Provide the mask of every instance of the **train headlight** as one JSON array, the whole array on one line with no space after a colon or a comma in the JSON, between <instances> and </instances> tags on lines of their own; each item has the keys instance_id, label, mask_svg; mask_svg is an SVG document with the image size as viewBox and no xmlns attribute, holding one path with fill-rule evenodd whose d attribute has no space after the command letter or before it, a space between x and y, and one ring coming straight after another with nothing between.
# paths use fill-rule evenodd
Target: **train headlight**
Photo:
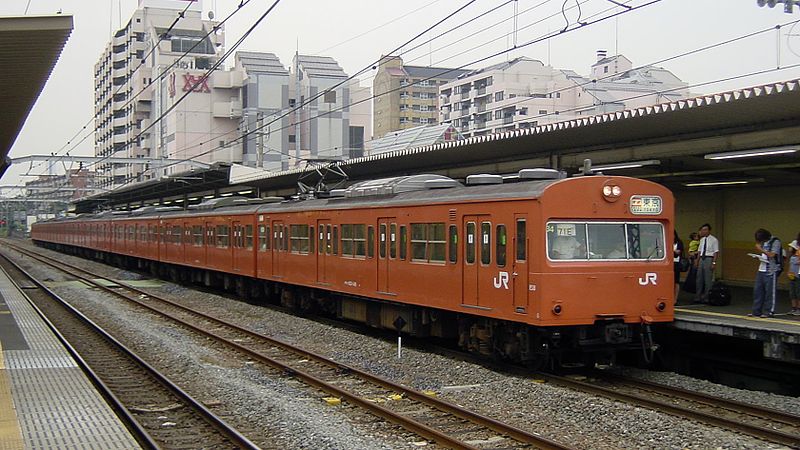
<instances>
[{"instance_id":1,"label":"train headlight","mask_svg":"<svg viewBox=\"0 0 800 450\"><path fill-rule=\"evenodd\" d=\"M603 186L602 191L604 199L610 202L614 202L619 199L622 194L622 190L620 186L612 184L607 184Z\"/></svg>"},{"instance_id":2,"label":"train headlight","mask_svg":"<svg viewBox=\"0 0 800 450\"><path fill-rule=\"evenodd\" d=\"M552 311L555 315L560 315L562 311L562 307L560 304L556 304L558 305L553 306Z\"/></svg>"},{"instance_id":3,"label":"train headlight","mask_svg":"<svg viewBox=\"0 0 800 450\"><path fill-rule=\"evenodd\" d=\"M656 306L656 308L659 312L663 312L664 311L666 307L666 303L662 301L663 302L659 302Z\"/></svg>"}]
</instances>

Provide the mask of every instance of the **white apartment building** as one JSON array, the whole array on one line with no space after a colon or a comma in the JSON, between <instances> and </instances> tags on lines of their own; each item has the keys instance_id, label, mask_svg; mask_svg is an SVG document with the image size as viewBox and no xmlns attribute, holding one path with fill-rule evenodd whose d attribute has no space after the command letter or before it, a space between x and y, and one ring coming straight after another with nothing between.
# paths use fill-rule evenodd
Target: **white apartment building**
<instances>
[{"instance_id":1,"label":"white apartment building","mask_svg":"<svg viewBox=\"0 0 800 450\"><path fill-rule=\"evenodd\" d=\"M537 60L522 57L467 73L439 87L439 122L453 124L466 137L523 128L653 104L691 97L686 84L667 70L652 66L633 69L631 61L621 55L607 57L605 51L598 51L598 60L592 65L590 77L582 77L573 71L555 69Z\"/></svg>"},{"instance_id":2,"label":"white apartment building","mask_svg":"<svg viewBox=\"0 0 800 450\"><path fill-rule=\"evenodd\" d=\"M139 0L138 6L127 24L116 32L95 66L95 156L181 158L195 158L201 161L225 160L241 162L241 148L232 147L217 151L209 151L212 147L237 137L226 133L235 132L241 116L240 78L233 74L217 73L201 83L202 74L217 62L223 51L224 31L215 21L202 19L202 2L192 2L185 14L167 34L168 29L188 3L183 0ZM178 165L161 170L153 170L143 165L101 163L97 167L99 187L112 188L129 182L147 179L185 170L186 166ZM186 92L188 97L171 111L167 112ZM157 120L166 112L164 120Z\"/></svg>"}]
</instances>

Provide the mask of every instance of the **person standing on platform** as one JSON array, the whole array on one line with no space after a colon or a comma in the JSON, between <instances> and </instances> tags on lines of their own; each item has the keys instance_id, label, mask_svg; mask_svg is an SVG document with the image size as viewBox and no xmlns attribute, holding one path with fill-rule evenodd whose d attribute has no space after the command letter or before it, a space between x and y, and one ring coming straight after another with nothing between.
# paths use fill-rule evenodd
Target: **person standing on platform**
<instances>
[{"instance_id":1,"label":"person standing on platform","mask_svg":"<svg viewBox=\"0 0 800 450\"><path fill-rule=\"evenodd\" d=\"M720 252L718 239L711 234L711 225L707 223L701 226L699 232L701 239L700 239L697 264L695 303L708 303L708 294L711 288L718 257Z\"/></svg>"},{"instance_id":2,"label":"person standing on platform","mask_svg":"<svg viewBox=\"0 0 800 450\"><path fill-rule=\"evenodd\" d=\"M754 297L752 313L747 316L756 317L771 317L774 311L776 296L776 274L778 266L776 256L781 254L781 243L779 239L772 237L771 233L767 230L761 228L756 231L754 236L756 241L755 248L757 253L749 254L760 262L755 282L754 291Z\"/></svg>"},{"instance_id":3,"label":"person standing on platform","mask_svg":"<svg viewBox=\"0 0 800 450\"><path fill-rule=\"evenodd\" d=\"M790 250L789 270L787 273L790 281L789 288L789 294L792 308L790 314L794 316L800 316L800 244L798 244L798 240L794 240L789 244Z\"/></svg>"},{"instance_id":4,"label":"person standing on platform","mask_svg":"<svg viewBox=\"0 0 800 450\"><path fill-rule=\"evenodd\" d=\"M678 300L678 296L680 291L680 275L682 268L681 259L685 257L683 256L684 250L684 246L682 241L679 236L676 230L674 236L673 251L675 294L674 304L677 304Z\"/></svg>"},{"instance_id":5,"label":"person standing on platform","mask_svg":"<svg viewBox=\"0 0 800 450\"><path fill-rule=\"evenodd\" d=\"M700 239L698 232L693 232L689 234L688 253L688 257L692 265L696 260L699 249Z\"/></svg>"}]
</instances>

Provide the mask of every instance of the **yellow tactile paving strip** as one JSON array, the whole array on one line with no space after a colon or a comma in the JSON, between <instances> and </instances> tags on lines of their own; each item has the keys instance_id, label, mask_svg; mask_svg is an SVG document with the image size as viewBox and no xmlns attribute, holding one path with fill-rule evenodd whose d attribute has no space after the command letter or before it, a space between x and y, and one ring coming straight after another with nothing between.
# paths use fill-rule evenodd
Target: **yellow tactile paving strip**
<instances>
[{"instance_id":1,"label":"yellow tactile paving strip","mask_svg":"<svg viewBox=\"0 0 800 450\"><path fill-rule=\"evenodd\" d=\"M11 386L7 371L5 367L2 346L0 343L0 450L23 450L24 444L12 397Z\"/></svg>"}]
</instances>

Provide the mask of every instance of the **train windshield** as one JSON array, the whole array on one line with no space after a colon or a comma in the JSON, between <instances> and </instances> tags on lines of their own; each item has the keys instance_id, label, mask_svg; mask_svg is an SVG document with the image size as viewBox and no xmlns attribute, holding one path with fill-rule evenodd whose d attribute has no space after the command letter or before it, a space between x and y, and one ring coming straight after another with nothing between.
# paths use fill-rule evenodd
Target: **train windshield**
<instances>
[{"instance_id":1,"label":"train windshield","mask_svg":"<svg viewBox=\"0 0 800 450\"><path fill-rule=\"evenodd\" d=\"M548 257L552 260L608 260L612 261L633 260L662 260L665 256L665 241L663 224L655 222L582 222L578 221L562 222L547 222L546 232Z\"/></svg>"}]
</instances>

